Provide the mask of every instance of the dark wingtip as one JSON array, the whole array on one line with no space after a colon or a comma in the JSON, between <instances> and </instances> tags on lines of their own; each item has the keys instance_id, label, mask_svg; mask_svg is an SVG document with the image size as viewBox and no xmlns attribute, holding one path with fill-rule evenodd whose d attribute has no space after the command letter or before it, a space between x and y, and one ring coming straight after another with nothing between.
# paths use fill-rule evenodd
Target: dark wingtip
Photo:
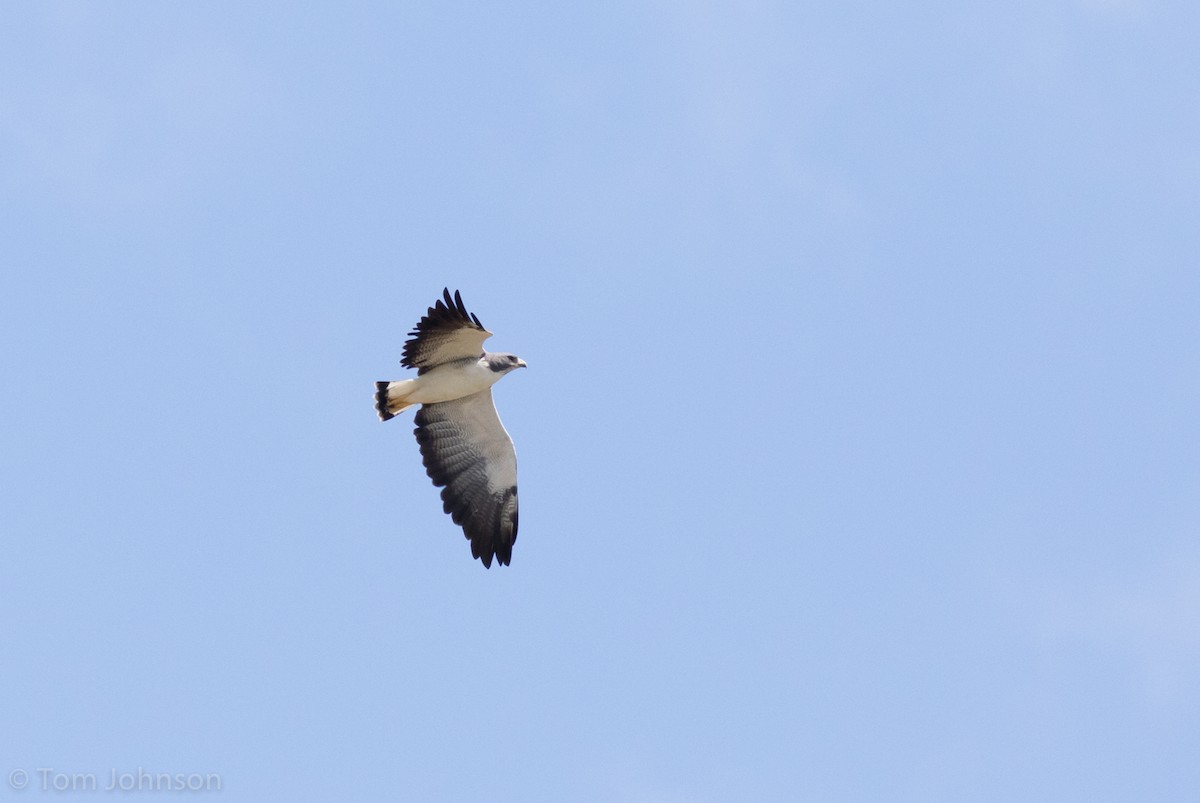
<instances>
[{"instance_id":1,"label":"dark wingtip","mask_svg":"<svg viewBox=\"0 0 1200 803\"><path fill-rule=\"evenodd\" d=\"M387 421L394 417L394 414L389 411L387 407L387 388L390 383L385 381L376 381L375 408L381 421Z\"/></svg>"}]
</instances>

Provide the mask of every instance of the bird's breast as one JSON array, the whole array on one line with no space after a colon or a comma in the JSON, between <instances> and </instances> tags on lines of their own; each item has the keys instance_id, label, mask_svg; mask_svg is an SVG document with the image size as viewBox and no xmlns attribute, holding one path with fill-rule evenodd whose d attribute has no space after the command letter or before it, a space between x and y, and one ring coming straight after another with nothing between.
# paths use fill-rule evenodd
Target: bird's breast
<instances>
[{"instance_id":1,"label":"bird's breast","mask_svg":"<svg viewBox=\"0 0 1200 803\"><path fill-rule=\"evenodd\" d=\"M438 366L417 377L415 390L407 398L414 402L423 404L450 401L478 393L491 387L502 376L478 361L460 363L452 363Z\"/></svg>"}]
</instances>

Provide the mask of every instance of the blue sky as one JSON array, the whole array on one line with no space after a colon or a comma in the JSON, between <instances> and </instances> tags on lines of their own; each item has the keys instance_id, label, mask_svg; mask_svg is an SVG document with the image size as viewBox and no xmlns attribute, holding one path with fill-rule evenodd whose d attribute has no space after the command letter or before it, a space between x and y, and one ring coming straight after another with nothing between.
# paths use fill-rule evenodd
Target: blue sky
<instances>
[{"instance_id":1,"label":"blue sky","mask_svg":"<svg viewBox=\"0 0 1200 803\"><path fill-rule=\"evenodd\" d=\"M671 801L774 800L1186 800L1200 788L1200 278L1199 13L1192 4L1130 0L1008 3L735 3L477 4L9 3L0 8L0 338L0 522L2 794L45 799L41 770L108 781L111 771L219 774L222 800ZM373 380L397 378L404 334L447 285L497 334L489 343L530 363L495 389L521 463L521 531L511 568L482 570L422 471L409 416L381 425L370 406Z\"/></svg>"}]
</instances>

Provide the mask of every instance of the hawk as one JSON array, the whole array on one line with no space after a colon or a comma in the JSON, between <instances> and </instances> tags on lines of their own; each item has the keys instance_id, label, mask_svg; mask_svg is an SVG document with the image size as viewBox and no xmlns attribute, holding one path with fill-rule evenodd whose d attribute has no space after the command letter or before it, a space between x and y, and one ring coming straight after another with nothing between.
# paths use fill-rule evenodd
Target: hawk
<instances>
[{"instance_id":1,"label":"hawk","mask_svg":"<svg viewBox=\"0 0 1200 803\"><path fill-rule=\"evenodd\" d=\"M471 553L489 569L494 557L500 565L509 565L518 527L518 508L516 458L513 443L497 415L490 388L506 374L527 365L514 354L486 352L481 344L492 335L465 306L457 289L452 298L447 287L442 296L417 324L403 348L401 365L418 370L415 379L376 382L375 407L381 420L386 421L411 406L422 405L415 415L415 432L428 476L441 491L444 510L463 530L471 545Z\"/></svg>"}]
</instances>

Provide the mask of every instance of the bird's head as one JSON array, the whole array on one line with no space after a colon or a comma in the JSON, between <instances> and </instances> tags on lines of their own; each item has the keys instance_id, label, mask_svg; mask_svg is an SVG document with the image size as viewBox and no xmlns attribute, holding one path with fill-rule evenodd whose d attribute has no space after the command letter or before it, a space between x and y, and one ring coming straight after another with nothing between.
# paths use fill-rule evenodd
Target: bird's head
<instances>
[{"instance_id":1,"label":"bird's head","mask_svg":"<svg viewBox=\"0 0 1200 803\"><path fill-rule=\"evenodd\" d=\"M528 367L525 361L513 354L499 353L485 353L484 359L490 369L495 372L502 374L507 373L518 368Z\"/></svg>"}]
</instances>

